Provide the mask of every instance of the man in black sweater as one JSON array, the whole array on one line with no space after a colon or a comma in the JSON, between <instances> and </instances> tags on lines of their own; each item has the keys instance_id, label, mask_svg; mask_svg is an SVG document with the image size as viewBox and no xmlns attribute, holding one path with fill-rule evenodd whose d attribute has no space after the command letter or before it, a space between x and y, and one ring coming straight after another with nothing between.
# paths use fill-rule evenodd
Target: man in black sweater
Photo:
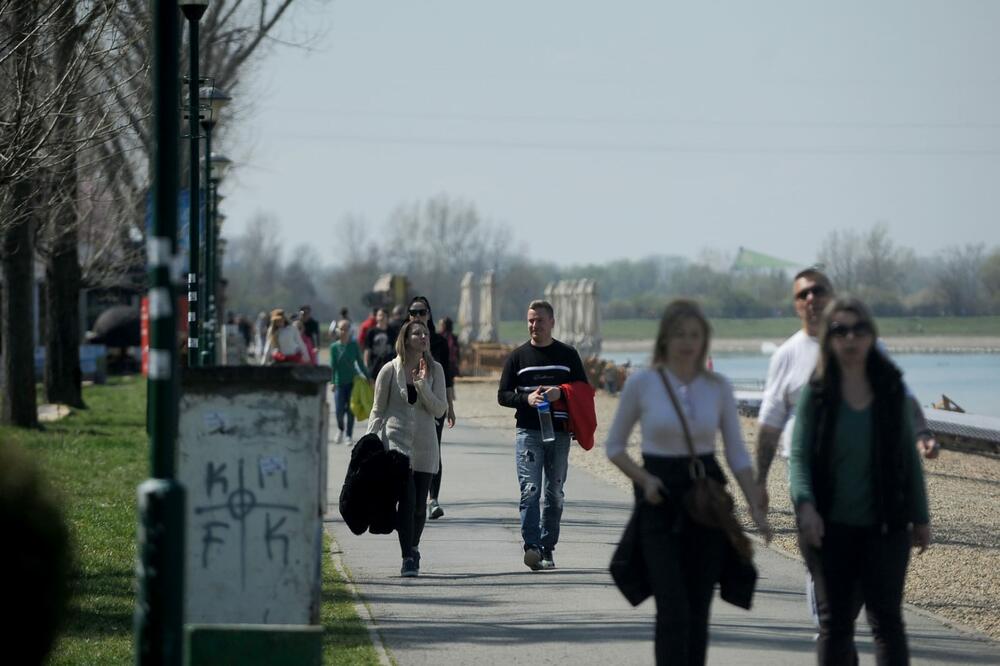
<instances>
[{"instance_id":1,"label":"man in black sweater","mask_svg":"<svg viewBox=\"0 0 1000 666\"><path fill-rule=\"evenodd\" d=\"M564 500L563 486L566 479L570 441L567 412L551 410L554 433L554 440L544 442L540 424L539 406L546 402L554 402L562 396L560 385L576 381L588 381L577 350L551 337L555 321L552 304L538 299L528 305L527 320L530 340L512 351L505 363L498 391L498 404L516 409L516 462L520 491L520 513L525 565L534 570L554 567L553 551L558 540ZM540 512L540 494L544 491L544 507Z\"/></svg>"}]
</instances>

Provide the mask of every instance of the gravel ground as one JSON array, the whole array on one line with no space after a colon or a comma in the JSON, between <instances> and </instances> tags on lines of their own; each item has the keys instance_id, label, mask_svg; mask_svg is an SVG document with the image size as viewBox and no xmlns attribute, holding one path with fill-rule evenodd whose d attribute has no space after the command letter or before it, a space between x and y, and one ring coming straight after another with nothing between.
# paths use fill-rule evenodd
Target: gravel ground
<instances>
[{"instance_id":1,"label":"gravel ground","mask_svg":"<svg viewBox=\"0 0 1000 666\"><path fill-rule=\"evenodd\" d=\"M928 551L911 559L906 589L906 601L958 624L969 627L1000 640L1000 471L1000 458L944 450L937 460L925 461L932 520L932 544ZM456 387L456 412L461 421L490 427L513 428L513 413L496 403L496 380L460 380ZM587 452L576 446L571 449L571 463L614 483L630 494L630 482L605 458L603 443L618 400L600 391L596 403L599 426L594 450ZM777 460L769 479L771 506L770 519L776 535L772 546L798 557L792 512L788 496L784 465ZM742 431L751 450L756 442L756 421L744 418ZM638 433L637 428L628 446L637 458ZM742 505L742 499L734 482L735 495ZM741 507L745 525L750 521Z\"/></svg>"}]
</instances>

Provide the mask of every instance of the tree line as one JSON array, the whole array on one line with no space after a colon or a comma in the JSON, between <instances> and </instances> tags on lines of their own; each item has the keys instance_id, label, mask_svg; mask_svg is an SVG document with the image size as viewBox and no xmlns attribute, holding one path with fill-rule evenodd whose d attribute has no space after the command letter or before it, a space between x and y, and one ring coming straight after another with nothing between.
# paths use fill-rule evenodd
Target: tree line
<instances>
[{"instance_id":1,"label":"tree line","mask_svg":"<svg viewBox=\"0 0 1000 666\"><path fill-rule=\"evenodd\" d=\"M603 318L657 318L668 299L683 296L697 298L711 317L750 318L793 315L788 270L735 270L732 256L710 248L697 257L659 256L566 266L528 259L526 245L513 237L508 228L483 216L473 203L441 194L422 202L401 204L381 224L350 215L335 225L329 252L323 255L314 246L284 247L279 234L280 222L273 217L257 216L242 235L229 239L227 255L228 309L247 314L308 303L319 317L332 319L341 307L348 307L356 320L368 309L362 298L381 273L407 274L414 292L428 295L438 317L457 313L460 281L465 272L495 271L498 282L498 308L500 319L521 319L525 303L540 296L546 284L557 280L587 277L597 280ZM825 269L839 290L854 292L872 304L877 314L885 316L914 315L922 316L1000 314L1000 246L989 252L981 246L950 246L924 258L893 242L884 224L876 224L866 231L836 230L823 239L813 263Z\"/></svg>"},{"instance_id":2,"label":"tree line","mask_svg":"<svg viewBox=\"0 0 1000 666\"><path fill-rule=\"evenodd\" d=\"M43 273L46 364L43 378L46 401L83 407L79 367L79 293L85 287L142 287L145 279L145 214L150 186L149 162L154 148L150 122L152 91L150 65L153 54L151 3L139 0L0 0L0 169L0 262L2 269L0 340L4 392L0 401L0 422L24 426L37 426L32 324L36 315L32 292L35 275ZM275 1L213 0L200 24L201 71L230 92L241 85L241 78L294 0ZM189 169L181 136L177 138L183 171ZM186 71L186 49L182 50L180 71Z\"/></svg>"}]
</instances>

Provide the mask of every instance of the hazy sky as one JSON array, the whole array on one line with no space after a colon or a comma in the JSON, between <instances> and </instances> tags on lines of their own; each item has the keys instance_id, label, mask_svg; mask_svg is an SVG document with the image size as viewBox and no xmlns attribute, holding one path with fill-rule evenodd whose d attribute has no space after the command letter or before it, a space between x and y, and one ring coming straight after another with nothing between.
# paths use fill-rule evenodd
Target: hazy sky
<instances>
[{"instance_id":1,"label":"hazy sky","mask_svg":"<svg viewBox=\"0 0 1000 666\"><path fill-rule=\"evenodd\" d=\"M814 259L822 237L835 228L865 229L883 220L896 241L925 254L950 244L1000 243L1000 2L966 0L822 3L799 0L708 2L537 0L532 2L313 0L300 5L284 33L322 30L311 51L278 48L261 66L253 84L256 101L220 148L237 163L225 189L226 235L239 234L258 211L278 218L289 247L307 242L327 258L346 251L335 236L336 223L349 213L380 225L395 207L443 193L473 202L485 217L508 226L533 257L565 264L658 254L697 255L704 247L733 253L740 245L804 263Z\"/></svg>"}]
</instances>

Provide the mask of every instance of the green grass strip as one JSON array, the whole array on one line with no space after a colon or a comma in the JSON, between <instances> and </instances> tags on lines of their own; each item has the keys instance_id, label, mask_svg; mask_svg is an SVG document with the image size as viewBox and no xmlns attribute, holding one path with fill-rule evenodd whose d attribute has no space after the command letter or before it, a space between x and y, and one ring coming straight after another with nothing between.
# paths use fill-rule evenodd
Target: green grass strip
<instances>
[{"instance_id":1,"label":"green grass strip","mask_svg":"<svg viewBox=\"0 0 1000 666\"><path fill-rule=\"evenodd\" d=\"M380 662L369 636L368 629L355 610L354 598L347 586L347 582L334 567L331 560L332 538L329 534L324 534L324 554L322 568L323 580L321 606L321 622L324 627L324 664L331 665L359 666L376 665Z\"/></svg>"},{"instance_id":2,"label":"green grass strip","mask_svg":"<svg viewBox=\"0 0 1000 666\"><path fill-rule=\"evenodd\" d=\"M137 525L136 488L149 475L148 438L145 430L146 382L140 377L128 377L84 389L84 399L89 407L37 431L0 427L0 445L14 441L35 456L50 481L61 496L75 546L76 568L70 614L50 664L133 664L134 575ZM324 628L324 658L326 664L375 664L379 663L365 627L354 610L353 599L329 559L330 542L326 543L322 572L323 580L321 617Z\"/></svg>"}]
</instances>

